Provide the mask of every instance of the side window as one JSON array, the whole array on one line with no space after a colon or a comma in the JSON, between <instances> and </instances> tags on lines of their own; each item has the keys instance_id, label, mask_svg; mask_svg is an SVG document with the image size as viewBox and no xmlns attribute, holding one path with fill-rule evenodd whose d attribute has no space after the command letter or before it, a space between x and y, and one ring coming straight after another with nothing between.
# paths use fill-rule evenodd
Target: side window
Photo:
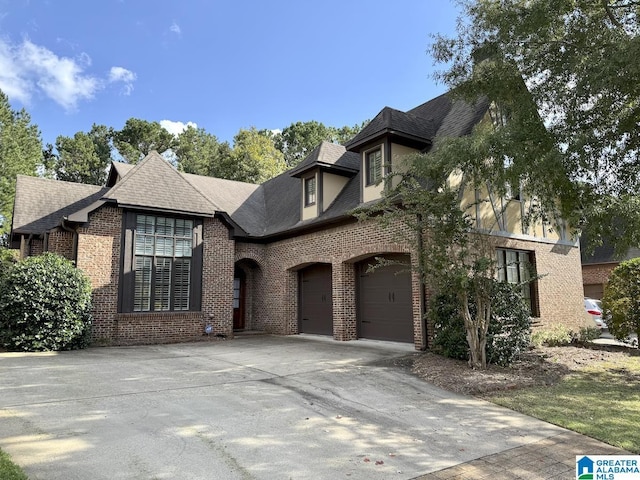
<instances>
[{"instance_id":1,"label":"side window","mask_svg":"<svg viewBox=\"0 0 640 480\"><path fill-rule=\"evenodd\" d=\"M304 181L304 187L305 201L304 199L305 206L310 206L316 203L316 180L315 175L314 177L306 178Z\"/></svg>"},{"instance_id":2,"label":"side window","mask_svg":"<svg viewBox=\"0 0 640 480\"><path fill-rule=\"evenodd\" d=\"M377 149L366 154L365 166L366 172L366 186L372 185L378 182L382 177L382 154L381 149Z\"/></svg>"},{"instance_id":3,"label":"side window","mask_svg":"<svg viewBox=\"0 0 640 480\"><path fill-rule=\"evenodd\" d=\"M521 290L522 298L528 306L533 316L538 316L537 305L535 294L535 282L530 281L536 274L533 253L525 251L506 249L497 249L497 277L499 281L503 281L512 284L521 284Z\"/></svg>"}]
</instances>

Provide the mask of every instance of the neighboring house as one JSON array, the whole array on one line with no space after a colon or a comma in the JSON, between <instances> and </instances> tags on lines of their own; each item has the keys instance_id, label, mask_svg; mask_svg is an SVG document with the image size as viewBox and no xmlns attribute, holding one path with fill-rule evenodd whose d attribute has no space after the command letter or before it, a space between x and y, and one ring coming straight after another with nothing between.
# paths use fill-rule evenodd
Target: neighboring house
<instances>
[{"instance_id":1,"label":"neighboring house","mask_svg":"<svg viewBox=\"0 0 640 480\"><path fill-rule=\"evenodd\" d=\"M345 146L323 142L292 170L259 185L179 173L154 152L135 166L114 162L105 188L23 176L18 176L11 240L23 257L46 251L57 252L71 259L90 277L94 290L93 339L96 344L122 345L200 340L207 331L231 337L234 331L249 329L284 334L308 333L332 336L337 340L364 338L414 343L416 349L427 348L434 332L431 324L422 325L427 302L417 275L392 264L371 272L367 268L379 256L416 264L415 252L391 229L384 229L375 221L359 222L349 213L357 206L381 198L384 186L377 181L400 164L405 154L428 151L438 137L467 135L479 121L486 121L487 103L468 104L442 95L407 112L385 108ZM522 225L529 204L518 197L496 198L488 187L484 192L470 191L471 196L486 196L489 201L477 207L477 227L494 234L499 278L516 283L526 278L528 265L544 276L524 291L538 325L563 324L575 329L583 318L579 246L559 228L552 230L546 225ZM452 181L463 181L463 175L452 175Z\"/></svg>"},{"instance_id":2,"label":"neighboring house","mask_svg":"<svg viewBox=\"0 0 640 480\"><path fill-rule=\"evenodd\" d=\"M604 289L613 270L623 261L635 258L640 257L640 248L631 248L622 256L616 256L613 245L605 241L602 245L594 248L591 254L586 247L587 238L581 238L580 243L584 249L581 250L582 276L584 292L585 297L597 299L602 299L604 293Z\"/></svg>"}]
</instances>

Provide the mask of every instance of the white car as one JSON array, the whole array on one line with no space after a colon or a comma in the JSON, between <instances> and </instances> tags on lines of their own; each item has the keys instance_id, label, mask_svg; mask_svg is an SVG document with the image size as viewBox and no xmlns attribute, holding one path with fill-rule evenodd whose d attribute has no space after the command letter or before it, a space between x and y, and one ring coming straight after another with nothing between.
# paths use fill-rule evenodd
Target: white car
<instances>
[{"instance_id":1,"label":"white car","mask_svg":"<svg viewBox=\"0 0 640 480\"><path fill-rule=\"evenodd\" d=\"M603 317L603 311L601 301L595 299L584 297L584 303L585 309L587 313L593 320L597 328L601 329L606 329L607 327L606 323Z\"/></svg>"}]
</instances>

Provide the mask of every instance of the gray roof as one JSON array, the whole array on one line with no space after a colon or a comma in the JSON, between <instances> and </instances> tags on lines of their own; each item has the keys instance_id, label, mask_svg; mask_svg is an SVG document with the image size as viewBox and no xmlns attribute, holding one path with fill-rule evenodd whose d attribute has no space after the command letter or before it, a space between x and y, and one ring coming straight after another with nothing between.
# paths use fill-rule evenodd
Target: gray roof
<instances>
[{"instance_id":1,"label":"gray roof","mask_svg":"<svg viewBox=\"0 0 640 480\"><path fill-rule=\"evenodd\" d=\"M624 255L616 255L615 249L608 239L603 239L603 244L594 248L592 252L587 252L588 238L583 234L580 239L581 251L581 263L584 265L590 265L606 263L615 263L640 257L640 248L636 248L632 247L627 250Z\"/></svg>"},{"instance_id":2,"label":"gray roof","mask_svg":"<svg viewBox=\"0 0 640 480\"><path fill-rule=\"evenodd\" d=\"M28 176L18 175L16 183L15 206L13 216L12 228L14 233L27 234L40 234L59 226L63 218L90 205L101 198L108 190L108 188L92 185L60 181Z\"/></svg>"},{"instance_id":3,"label":"gray roof","mask_svg":"<svg viewBox=\"0 0 640 480\"><path fill-rule=\"evenodd\" d=\"M152 208L163 211L174 212L181 212L207 216L212 216L223 209L215 204L201 192L157 153L153 151L131 170L113 187L102 197L106 201L116 201L119 206Z\"/></svg>"},{"instance_id":4,"label":"gray roof","mask_svg":"<svg viewBox=\"0 0 640 480\"><path fill-rule=\"evenodd\" d=\"M436 134L437 126L432 119L413 112L403 112L386 106L382 111L375 116L355 137L345 144L348 149L352 149L378 137L386 133L396 134L423 141L425 145L430 143L432 139Z\"/></svg>"},{"instance_id":5,"label":"gray roof","mask_svg":"<svg viewBox=\"0 0 640 480\"><path fill-rule=\"evenodd\" d=\"M459 98L452 97L448 92L408 111L408 113L416 115L422 118L427 118L431 120L436 128L434 137L458 137L468 135L472 132L473 127L481 120L488 110L489 102L487 98L482 98L473 103Z\"/></svg>"},{"instance_id":6,"label":"gray roof","mask_svg":"<svg viewBox=\"0 0 640 480\"><path fill-rule=\"evenodd\" d=\"M350 218L349 212L359 205L360 197L360 155L350 150L384 135L405 137L416 145L428 146L439 137L467 135L486 112L489 103L485 100L471 103L452 98L444 94L405 113L386 106L363 130L344 146L323 142L315 149L295 168L259 185L189 174L180 173L154 151L136 165L113 162L106 188L20 176L17 188L14 227L15 233L40 233L59 225L63 216L79 222L85 221L89 212L107 202L116 202L121 206L206 216L221 214L243 230L235 233L252 237L262 237L280 234L338 219ZM345 187L331 205L315 219L300 221L302 187L297 177L314 168L318 168L350 177Z\"/></svg>"},{"instance_id":7,"label":"gray roof","mask_svg":"<svg viewBox=\"0 0 640 480\"><path fill-rule=\"evenodd\" d=\"M347 151L344 146L326 141L324 141L313 150L307 157L294 168L288 172L290 176L298 176L311 169L317 167L356 174L359 169L359 165L360 159L358 155Z\"/></svg>"}]
</instances>

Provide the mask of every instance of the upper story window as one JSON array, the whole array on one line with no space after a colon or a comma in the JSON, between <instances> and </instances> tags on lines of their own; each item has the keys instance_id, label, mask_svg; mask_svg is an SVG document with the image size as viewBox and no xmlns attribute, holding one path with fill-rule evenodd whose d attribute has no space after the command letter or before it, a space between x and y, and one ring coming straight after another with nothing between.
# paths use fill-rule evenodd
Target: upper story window
<instances>
[{"instance_id":1,"label":"upper story window","mask_svg":"<svg viewBox=\"0 0 640 480\"><path fill-rule=\"evenodd\" d=\"M304 201L305 207L313 205L316 203L316 180L315 175L314 177L306 178L304 181Z\"/></svg>"},{"instance_id":2,"label":"upper story window","mask_svg":"<svg viewBox=\"0 0 640 480\"><path fill-rule=\"evenodd\" d=\"M507 249L497 249L497 272L498 280L513 284L520 284L522 297L525 302L528 306L533 316L538 316L535 299L535 284L529 280L536 275L534 268L534 264L531 252Z\"/></svg>"},{"instance_id":3,"label":"upper story window","mask_svg":"<svg viewBox=\"0 0 640 480\"><path fill-rule=\"evenodd\" d=\"M382 177L382 153L381 148L373 151L366 153L365 163L366 179L366 186L372 185L377 183Z\"/></svg>"}]
</instances>

